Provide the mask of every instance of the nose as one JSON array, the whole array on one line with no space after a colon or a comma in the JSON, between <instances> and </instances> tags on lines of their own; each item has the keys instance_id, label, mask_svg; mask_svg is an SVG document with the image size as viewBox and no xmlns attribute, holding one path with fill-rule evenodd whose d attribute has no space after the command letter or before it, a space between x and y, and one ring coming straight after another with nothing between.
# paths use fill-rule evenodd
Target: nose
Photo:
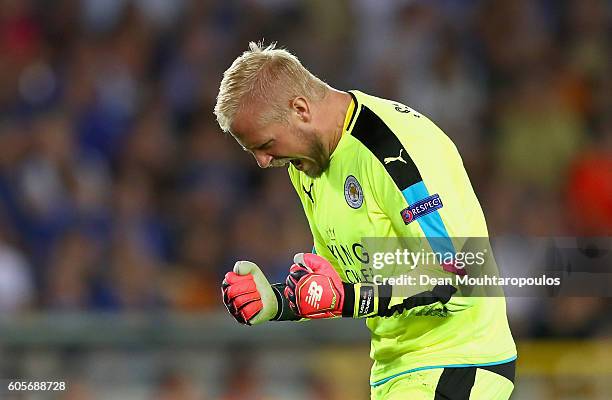
<instances>
[{"instance_id":1,"label":"nose","mask_svg":"<svg viewBox=\"0 0 612 400\"><path fill-rule=\"evenodd\" d=\"M259 167L262 168L268 168L273 160L273 156L270 155L263 152L255 152L254 155L255 158Z\"/></svg>"}]
</instances>

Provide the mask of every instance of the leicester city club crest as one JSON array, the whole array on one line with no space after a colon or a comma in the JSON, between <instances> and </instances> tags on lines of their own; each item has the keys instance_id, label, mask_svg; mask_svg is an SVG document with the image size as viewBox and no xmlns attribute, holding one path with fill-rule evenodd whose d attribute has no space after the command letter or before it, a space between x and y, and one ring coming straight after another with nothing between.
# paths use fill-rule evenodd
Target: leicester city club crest
<instances>
[{"instance_id":1,"label":"leicester city club crest","mask_svg":"<svg viewBox=\"0 0 612 400\"><path fill-rule=\"evenodd\" d=\"M355 209L359 208L363 203L363 191L359 183L355 177L350 175L345 179L344 190L345 200L349 206Z\"/></svg>"}]
</instances>

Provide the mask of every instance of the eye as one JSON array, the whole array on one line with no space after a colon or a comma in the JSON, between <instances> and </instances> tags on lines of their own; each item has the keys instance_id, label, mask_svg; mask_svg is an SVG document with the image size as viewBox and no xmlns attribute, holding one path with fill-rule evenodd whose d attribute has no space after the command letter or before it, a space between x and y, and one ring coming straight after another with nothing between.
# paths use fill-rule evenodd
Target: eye
<instances>
[{"instance_id":1,"label":"eye","mask_svg":"<svg viewBox=\"0 0 612 400\"><path fill-rule=\"evenodd\" d=\"M272 145L274 141L272 138L271 140L270 140L258 147L259 150L264 150L268 149L273 146Z\"/></svg>"}]
</instances>

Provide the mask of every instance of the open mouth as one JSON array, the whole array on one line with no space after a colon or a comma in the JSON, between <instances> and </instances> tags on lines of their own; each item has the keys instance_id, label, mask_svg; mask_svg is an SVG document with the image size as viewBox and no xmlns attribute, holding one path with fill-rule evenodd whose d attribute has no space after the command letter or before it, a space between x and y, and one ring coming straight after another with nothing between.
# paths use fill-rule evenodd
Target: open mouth
<instances>
[{"instance_id":1,"label":"open mouth","mask_svg":"<svg viewBox=\"0 0 612 400\"><path fill-rule=\"evenodd\" d=\"M272 160L270 164L271 167L283 167L287 166L291 159L287 158L276 158Z\"/></svg>"},{"instance_id":2,"label":"open mouth","mask_svg":"<svg viewBox=\"0 0 612 400\"><path fill-rule=\"evenodd\" d=\"M290 161L292 164L296 169L301 170L302 165L303 165L301 160L299 159L293 159Z\"/></svg>"}]
</instances>

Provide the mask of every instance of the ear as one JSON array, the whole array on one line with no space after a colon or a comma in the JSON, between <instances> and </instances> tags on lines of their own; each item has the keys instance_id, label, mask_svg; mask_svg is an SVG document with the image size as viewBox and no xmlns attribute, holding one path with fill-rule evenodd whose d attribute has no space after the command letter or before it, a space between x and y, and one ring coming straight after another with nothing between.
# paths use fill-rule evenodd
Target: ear
<instances>
[{"instance_id":1,"label":"ear","mask_svg":"<svg viewBox=\"0 0 612 400\"><path fill-rule=\"evenodd\" d=\"M308 100L305 97L299 96L291 100L291 109L293 114L302 122L306 122L306 123L310 122L312 118L310 105Z\"/></svg>"}]
</instances>

